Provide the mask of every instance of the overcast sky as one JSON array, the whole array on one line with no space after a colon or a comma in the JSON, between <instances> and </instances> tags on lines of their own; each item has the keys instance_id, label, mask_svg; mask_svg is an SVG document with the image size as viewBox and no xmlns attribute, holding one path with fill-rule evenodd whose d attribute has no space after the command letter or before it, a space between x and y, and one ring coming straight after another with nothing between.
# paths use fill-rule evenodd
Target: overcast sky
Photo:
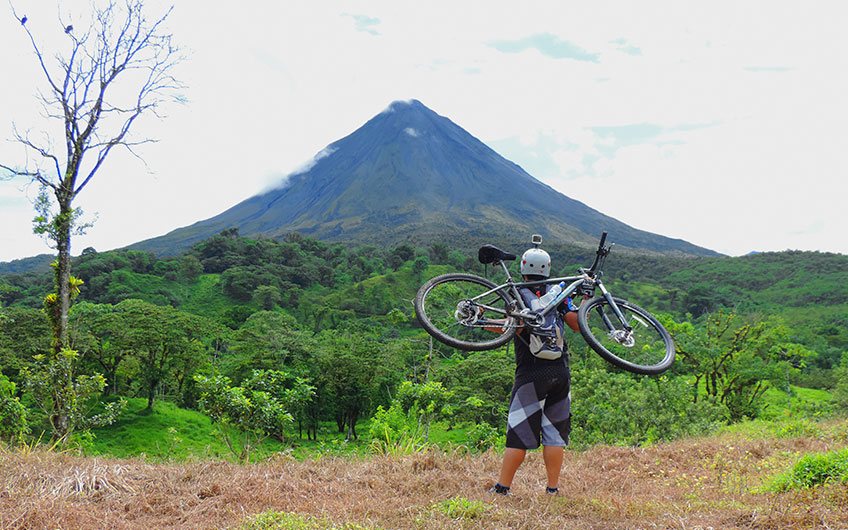
<instances>
[{"instance_id":1,"label":"overcast sky","mask_svg":"<svg viewBox=\"0 0 848 530\"><path fill-rule=\"evenodd\" d=\"M135 133L160 140L141 151L147 166L121 152L112 156L75 203L97 219L87 235L74 240L74 254L91 245L101 251L131 244L214 215L272 185L305 164L328 144L350 133L395 100L416 99L462 127L537 178L569 196L637 228L685 240L730 255L769 250L801 249L848 253L846 202L848 187L848 34L844 29L848 6L844 1L648 2L522 2L482 1L408 2L390 0L363 2L179 2L167 24L190 58L176 72L186 86L187 105L167 107L167 119L138 122ZM15 165L25 161L23 149L11 142L13 121L20 130L45 130L34 95L43 82L24 32L6 5L0 11L0 163ZM31 230L35 187L18 180L0 183L0 261L51 251ZM67 47L55 3L43 0L12 0L19 13L28 15L28 27L47 44ZM65 1L60 9L67 19L84 28L86 1ZM150 17L162 13L169 3L147 1Z\"/></svg>"}]
</instances>

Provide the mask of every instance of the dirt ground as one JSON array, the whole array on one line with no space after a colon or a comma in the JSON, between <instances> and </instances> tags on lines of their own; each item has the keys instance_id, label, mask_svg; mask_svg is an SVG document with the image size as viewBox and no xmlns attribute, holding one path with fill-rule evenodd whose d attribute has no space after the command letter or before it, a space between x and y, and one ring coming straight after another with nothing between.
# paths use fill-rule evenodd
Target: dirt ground
<instances>
[{"instance_id":1,"label":"dirt ground","mask_svg":"<svg viewBox=\"0 0 848 530\"><path fill-rule=\"evenodd\" d=\"M49 452L0 452L0 528L110 529L237 528L254 514L271 510L313 515L337 525L354 524L369 528L539 528L680 528L848 528L848 483L786 493L757 493L764 480L792 464L801 452L833 450L848 444L831 438L745 439L736 434L714 438L686 440L644 448L599 447L583 452L567 451L559 496L545 495L542 455L533 451L517 475L510 497L497 497L487 493L499 470L500 456L494 453L475 455L442 452L361 458L327 457L304 463L285 457L250 465L215 462L156 464L139 460L87 458ZM448 499L476 502L478 509L456 514L439 507Z\"/></svg>"}]
</instances>

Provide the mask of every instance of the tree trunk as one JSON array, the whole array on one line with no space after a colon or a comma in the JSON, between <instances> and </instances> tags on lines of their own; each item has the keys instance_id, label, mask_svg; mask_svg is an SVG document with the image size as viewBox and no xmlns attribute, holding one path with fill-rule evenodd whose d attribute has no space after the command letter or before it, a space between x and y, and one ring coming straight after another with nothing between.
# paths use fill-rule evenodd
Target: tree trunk
<instances>
[{"instance_id":1,"label":"tree trunk","mask_svg":"<svg viewBox=\"0 0 848 530\"><path fill-rule=\"evenodd\" d=\"M54 338L52 363L57 373L57 380L54 380L53 399L53 407L51 419L53 430L53 439L64 444L72 429L69 413L69 404L65 402L65 397L62 389L71 386L72 369L65 364L72 361L62 358L61 351L69 346L68 317L70 305L70 291L71 213L70 200L59 197L60 212L55 225L58 257L56 272L56 304L49 309L55 313L50 317Z\"/></svg>"},{"instance_id":2,"label":"tree trunk","mask_svg":"<svg viewBox=\"0 0 848 530\"><path fill-rule=\"evenodd\" d=\"M72 210L69 200L59 200L60 211L56 222L57 250L58 254L56 275L57 287L57 307L58 313L54 321L54 352L58 353L69 345L68 331L68 317L70 305L71 239L70 235L71 229Z\"/></svg>"},{"instance_id":3,"label":"tree trunk","mask_svg":"<svg viewBox=\"0 0 848 530\"><path fill-rule=\"evenodd\" d=\"M107 376L106 385L104 391L104 395L108 396L111 395L117 395L118 391L117 386L117 378L116 374L117 370L117 365L115 367L107 371L106 378Z\"/></svg>"},{"instance_id":4,"label":"tree trunk","mask_svg":"<svg viewBox=\"0 0 848 530\"><path fill-rule=\"evenodd\" d=\"M157 385L153 384L148 387L147 396L147 406L146 411L152 411L155 397L155 390Z\"/></svg>"},{"instance_id":5,"label":"tree trunk","mask_svg":"<svg viewBox=\"0 0 848 530\"><path fill-rule=\"evenodd\" d=\"M349 414L347 422L348 424L348 428L346 436L346 441L357 440L358 436L355 429L358 417L358 413L352 410Z\"/></svg>"}]
</instances>

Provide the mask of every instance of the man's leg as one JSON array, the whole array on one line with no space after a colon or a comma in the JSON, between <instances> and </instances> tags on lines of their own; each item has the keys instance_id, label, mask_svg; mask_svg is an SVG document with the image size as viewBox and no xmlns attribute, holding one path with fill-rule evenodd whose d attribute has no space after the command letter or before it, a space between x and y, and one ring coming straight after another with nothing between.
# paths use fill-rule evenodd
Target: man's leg
<instances>
[{"instance_id":1,"label":"man's leg","mask_svg":"<svg viewBox=\"0 0 848 530\"><path fill-rule=\"evenodd\" d=\"M515 448L506 448L500 473L498 483L503 486L510 487L518 469L524 460L527 450Z\"/></svg>"},{"instance_id":2,"label":"man's leg","mask_svg":"<svg viewBox=\"0 0 848 530\"><path fill-rule=\"evenodd\" d=\"M564 451L562 446L543 446L543 456L547 477L547 484L548 488L557 488L564 457Z\"/></svg>"}]
</instances>

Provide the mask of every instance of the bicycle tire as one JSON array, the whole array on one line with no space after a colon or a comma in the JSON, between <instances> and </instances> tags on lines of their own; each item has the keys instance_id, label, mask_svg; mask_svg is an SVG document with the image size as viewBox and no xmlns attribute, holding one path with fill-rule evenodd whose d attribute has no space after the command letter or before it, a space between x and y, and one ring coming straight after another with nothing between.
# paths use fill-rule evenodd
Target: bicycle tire
<instances>
[{"instance_id":1,"label":"bicycle tire","mask_svg":"<svg viewBox=\"0 0 848 530\"><path fill-rule=\"evenodd\" d=\"M612 298L625 316L633 329L629 335L622 330L620 321L609 308L609 304L604 297L596 297L582 303L578 312L578 323L581 334L589 346L604 359L616 366L630 372L646 375L657 375L669 369L675 358L675 346L669 333L655 317L640 307L620 298ZM604 323L604 314L610 323L617 325L611 332Z\"/></svg>"},{"instance_id":2,"label":"bicycle tire","mask_svg":"<svg viewBox=\"0 0 848 530\"><path fill-rule=\"evenodd\" d=\"M418 289L414 303L416 318L421 325L432 337L449 346L466 351L480 351L494 349L508 342L515 333L515 326L507 325L492 339L493 332L486 329L485 308L472 304L474 313L468 313L465 323L458 318L461 303L497 287L493 282L475 275L460 273L451 273L434 277ZM486 301L486 305L496 307L503 311L512 306L512 299L501 291L494 291ZM493 317L503 319L506 315L490 311Z\"/></svg>"}]
</instances>

